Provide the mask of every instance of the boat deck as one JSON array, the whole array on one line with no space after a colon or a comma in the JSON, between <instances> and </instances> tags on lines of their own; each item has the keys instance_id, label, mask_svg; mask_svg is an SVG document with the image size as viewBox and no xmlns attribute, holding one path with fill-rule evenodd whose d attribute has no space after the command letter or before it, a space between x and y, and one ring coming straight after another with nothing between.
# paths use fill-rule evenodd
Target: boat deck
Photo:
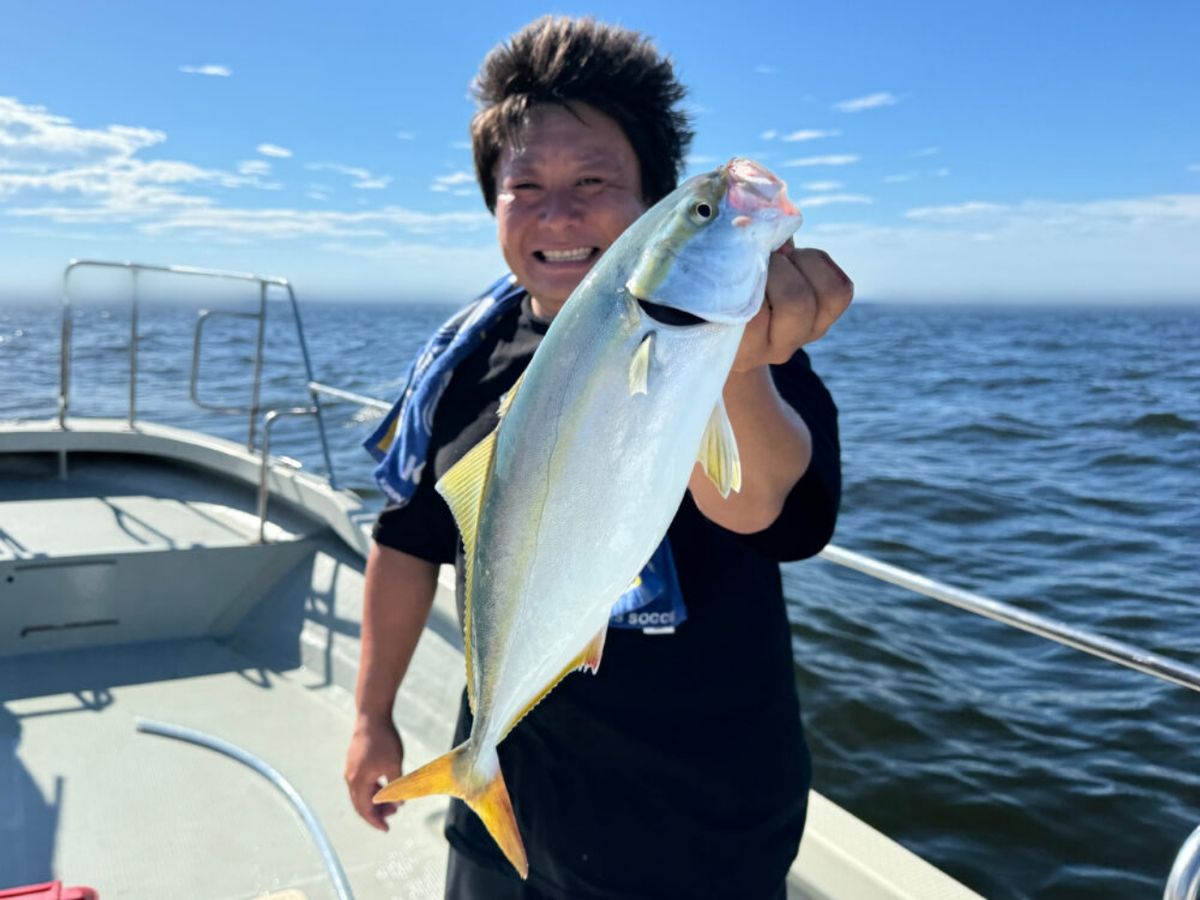
<instances>
[{"instance_id":1,"label":"boat deck","mask_svg":"<svg viewBox=\"0 0 1200 900\"><path fill-rule=\"evenodd\" d=\"M71 455L69 480L58 481L54 454L0 454L0 887L58 878L95 887L103 898L184 897L336 897L322 860L299 818L271 783L245 766L202 747L136 731L139 717L189 727L232 743L265 760L297 789L328 833L357 897L440 897L447 849L441 831L445 799L417 803L385 836L365 826L349 804L341 772L354 714L351 690L357 664L363 561L321 524L280 502L272 505L267 544L258 544L254 487L170 460L107 453ZM410 759L430 759L447 748L463 676L452 609L439 608L397 708Z\"/></svg>"},{"instance_id":2,"label":"boat deck","mask_svg":"<svg viewBox=\"0 0 1200 900\"><path fill-rule=\"evenodd\" d=\"M93 886L103 898L328 898L338 896L314 844L284 797L261 775L210 749L137 731L139 718L187 727L231 743L262 759L294 785L326 831L357 898L441 898L445 866L444 797L415 800L390 819L391 832L383 835L361 822L349 803L342 775L354 714L352 697L360 652L365 538L361 504L284 465L272 467L268 543L257 542L257 460L234 444L161 427L132 429L110 422L64 430L18 426L0 434L0 888L53 879ZM976 896L814 792L805 840L789 881L789 900L893 900L904 897L968 900ZM448 749L465 676L451 575L444 580L394 709L411 767ZM69 478L58 480L58 449L69 448Z\"/></svg>"}]
</instances>

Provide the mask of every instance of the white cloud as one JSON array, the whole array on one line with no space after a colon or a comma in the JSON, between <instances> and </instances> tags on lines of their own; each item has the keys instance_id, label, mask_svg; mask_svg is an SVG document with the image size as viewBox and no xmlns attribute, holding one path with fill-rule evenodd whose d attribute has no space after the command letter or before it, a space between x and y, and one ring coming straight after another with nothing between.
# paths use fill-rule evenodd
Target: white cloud
<instances>
[{"instance_id":1,"label":"white cloud","mask_svg":"<svg viewBox=\"0 0 1200 900\"><path fill-rule=\"evenodd\" d=\"M886 183L903 183L912 181L916 177L914 173L908 172L910 173L901 173L884 176L882 181Z\"/></svg>"},{"instance_id":2,"label":"white cloud","mask_svg":"<svg viewBox=\"0 0 1200 900\"><path fill-rule=\"evenodd\" d=\"M44 107L23 104L15 98L0 96L0 170L46 171L83 164L99 163L103 161L128 159L142 149L160 143L166 139L166 133L146 128L112 125L99 129L77 127L68 118L51 114Z\"/></svg>"},{"instance_id":3,"label":"white cloud","mask_svg":"<svg viewBox=\"0 0 1200 900\"><path fill-rule=\"evenodd\" d=\"M930 146L931 147L926 147L913 152L911 156L918 157L925 157L935 155L940 153L940 147Z\"/></svg>"},{"instance_id":4,"label":"white cloud","mask_svg":"<svg viewBox=\"0 0 1200 900\"><path fill-rule=\"evenodd\" d=\"M445 192L458 185L474 184L476 180L473 173L465 171L457 171L449 174L436 176L430 189L439 192ZM467 193L475 193L471 191Z\"/></svg>"},{"instance_id":5,"label":"white cloud","mask_svg":"<svg viewBox=\"0 0 1200 900\"><path fill-rule=\"evenodd\" d=\"M937 177L947 177L950 173L950 169L942 167L936 170L932 173Z\"/></svg>"},{"instance_id":6,"label":"white cloud","mask_svg":"<svg viewBox=\"0 0 1200 900\"><path fill-rule=\"evenodd\" d=\"M472 145L470 141L453 141L450 145L453 149L462 150L472 150Z\"/></svg>"},{"instance_id":7,"label":"white cloud","mask_svg":"<svg viewBox=\"0 0 1200 900\"><path fill-rule=\"evenodd\" d=\"M346 176L352 179L351 187L359 189L384 189L394 180L391 176L375 176L367 169L334 162L309 163L306 168L312 171L332 171Z\"/></svg>"},{"instance_id":8,"label":"white cloud","mask_svg":"<svg viewBox=\"0 0 1200 900\"><path fill-rule=\"evenodd\" d=\"M719 158L715 156L707 154L689 154L686 158L685 162L690 166L703 167L713 166L720 162Z\"/></svg>"},{"instance_id":9,"label":"white cloud","mask_svg":"<svg viewBox=\"0 0 1200 900\"><path fill-rule=\"evenodd\" d=\"M809 240L826 249L855 281L860 298L1021 299L1038 302L1056 299L1147 301L1159 298L1196 300L1195 285L1200 284L1200 255L1193 251L1200 243L1200 193L1126 198L1073 203L1031 200L1018 203L995 203L977 200L961 204L913 209L905 223L892 226L858 222L822 223L809 216Z\"/></svg>"},{"instance_id":10,"label":"white cloud","mask_svg":"<svg viewBox=\"0 0 1200 900\"><path fill-rule=\"evenodd\" d=\"M276 145L267 143L263 143L258 145L256 149L259 154L266 156L277 158L289 158L293 156L293 152L289 149Z\"/></svg>"},{"instance_id":11,"label":"white cloud","mask_svg":"<svg viewBox=\"0 0 1200 900\"><path fill-rule=\"evenodd\" d=\"M1196 172L1200 172L1200 163L1192 163L1187 166L1187 171Z\"/></svg>"},{"instance_id":12,"label":"white cloud","mask_svg":"<svg viewBox=\"0 0 1200 900\"><path fill-rule=\"evenodd\" d=\"M1177 194L1072 203L1052 201L1028 200L1017 204L971 201L953 205L914 208L905 212L905 217L914 221L957 224L963 222L990 224L993 230L1026 227L1082 231L1097 230L1140 230L1159 224L1184 224L1200 227L1200 195Z\"/></svg>"},{"instance_id":13,"label":"white cloud","mask_svg":"<svg viewBox=\"0 0 1200 900\"><path fill-rule=\"evenodd\" d=\"M823 181L813 181L803 183L802 187L808 191L828 191L837 190L843 187L843 183L838 181L828 180Z\"/></svg>"},{"instance_id":14,"label":"white cloud","mask_svg":"<svg viewBox=\"0 0 1200 900\"><path fill-rule=\"evenodd\" d=\"M225 77L230 77L232 73L228 66L208 64L200 66L184 65L179 66L179 71L189 74L194 74L206 76Z\"/></svg>"},{"instance_id":15,"label":"white cloud","mask_svg":"<svg viewBox=\"0 0 1200 900\"><path fill-rule=\"evenodd\" d=\"M787 160L781 164L785 167L830 166L838 166L852 164L858 162L860 158L858 155L845 154L841 155L832 155L816 156Z\"/></svg>"},{"instance_id":16,"label":"white cloud","mask_svg":"<svg viewBox=\"0 0 1200 900\"><path fill-rule=\"evenodd\" d=\"M470 212L431 213L390 206L379 209L354 212L278 208L274 209L238 209L210 207L184 211L163 220L145 224L139 230L147 234L161 234L180 231L250 235L270 239L285 239L310 236L349 237L388 237L390 228L399 228L414 234L456 233L466 229L477 229L490 224L492 220L488 214Z\"/></svg>"},{"instance_id":17,"label":"white cloud","mask_svg":"<svg viewBox=\"0 0 1200 900\"><path fill-rule=\"evenodd\" d=\"M766 64L762 64L754 66L754 72L761 75L772 75L777 74L778 70L776 67Z\"/></svg>"},{"instance_id":18,"label":"white cloud","mask_svg":"<svg viewBox=\"0 0 1200 900\"><path fill-rule=\"evenodd\" d=\"M1005 205L981 201L967 201L959 204L931 207L921 207L908 210L905 214L906 218L917 220L939 220L943 221L1000 212L1006 209Z\"/></svg>"},{"instance_id":19,"label":"white cloud","mask_svg":"<svg viewBox=\"0 0 1200 900\"><path fill-rule=\"evenodd\" d=\"M272 164L264 160L246 160L238 163L237 168L239 174L250 176L257 176L271 174Z\"/></svg>"},{"instance_id":20,"label":"white cloud","mask_svg":"<svg viewBox=\"0 0 1200 900\"><path fill-rule=\"evenodd\" d=\"M893 105L899 102L895 96L888 92L881 92L834 103L834 108L842 112L853 112Z\"/></svg>"},{"instance_id":21,"label":"white cloud","mask_svg":"<svg viewBox=\"0 0 1200 900\"><path fill-rule=\"evenodd\" d=\"M413 132L407 131L397 131L395 135L398 140L410 141L414 140L416 136Z\"/></svg>"},{"instance_id":22,"label":"white cloud","mask_svg":"<svg viewBox=\"0 0 1200 900\"><path fill-rule=\"evenodd\" d=\"M827 193L807 197L796 201L801 209L838 204L873 204L873 198L864 195L854 194L833 194Z\"/></svg>"},{"instance_id":23,"label":"white cloud","mask_svg":"<svg viewBox=\"0 0 1200 900\"><path fill-rule=\"evenodd\" d=\"M782 141L793 142L806 141L823 138L839 136L842 132L835 130L817 130L809 129L807 130L798 130L782 136Z\"/></svg>"},{"instance_id":24,"label":"white cloud","mask_svg":"<svg viewBox=\"0 0 1200 900\"><path fill-rule=\"evenodd\" d=\"M778 131L773 129L762 132L760 136L762 140L766 141L770 141L775 139L778 135Z\"/></svg>"}]
</instances>

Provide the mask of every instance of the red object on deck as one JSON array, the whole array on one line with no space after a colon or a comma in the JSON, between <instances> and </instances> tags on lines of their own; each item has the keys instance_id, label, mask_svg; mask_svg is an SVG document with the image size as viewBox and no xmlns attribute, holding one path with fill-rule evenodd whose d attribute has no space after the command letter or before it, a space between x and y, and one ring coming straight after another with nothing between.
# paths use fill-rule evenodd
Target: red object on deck
<instances>
[{"instance_id":1,"label":"red object on deck","mask_svg":"<svg viewBox=\"0 0 1200 900\"><path fill-rule=\"evenodd\" d=\"M22 887L0 889L0 900L98 900L98 894L94 889L87 887L74 887L64 888L61 881L56 881L39 884L29 885Z\"/></svg>"}]
</instances>

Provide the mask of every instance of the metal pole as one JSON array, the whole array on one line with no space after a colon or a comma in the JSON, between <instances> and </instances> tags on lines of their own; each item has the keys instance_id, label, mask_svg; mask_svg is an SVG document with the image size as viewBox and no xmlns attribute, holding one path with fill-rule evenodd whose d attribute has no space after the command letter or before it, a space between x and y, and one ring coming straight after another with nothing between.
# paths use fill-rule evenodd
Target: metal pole
<instances>
[{"instance_id":1,"label":"metal pole","mask_svg":"<svg viewBox=\"0 0 1200 900\"><path fill-rule=\"evenodd\" d=\"M295 320L298 337L306 372L306 382L315 412L321 446L329 482L332 489L337 490L336 475L328 445L327 437L319 394L313 387L314 376L310 356L308 350L299 307L291 283L286 281L283 285L287 291Z\"/></svg>"},{"instance_id":2,"label":"metal pole","mask_svg":"<svg viewBox=\"0 0 1200 900\"><path fill-rule=\"evenodd\" d=\"M1178 852L1164 891L1164 900L1196 900L1200 895L1200 827L1197 827L1185 841Z\"/></svg>"},{"instance_id":3,"label":"metal pole","mask_svg":"<svg viewBox=\"0 0 1200 900\"><path fill-rule=\"evenodd\" d=\"M247 450L252 452L254 448L256 435L255 431L260 407L260 400L266 320L267 284L266 280L259 280L260 292L259 327L256 344L254 376L248 433Z\"/></svg>"},{"instance_id":4,"label":"metal pole","mask_svg":"<svg viewBox=\"0 0 1200 900\"><path fill-rule=\"evenodd\" d=\"M63 274L63 286L61 306L60 369L60 384L58 402L58 417L60 429L65 430L69 403L70 379L70 367L73 319L69 288L69 278L77 261L71 259ZM67 480L67 453L65 449L58 451L58 476L60 480Z\"/></svg>"},{"instance_id":5,"label":"metal pole","mask_svg":"<svg viewBox=\"0 0 1200 900\"><path fill-rule=\"evenodd\" d=\"M257 510L259 518L259 533L258 540L260 544L266 543L266 529L269 492L270 450L270 439L272 426L279 417L286 415L298 416L303 415L315 415L319 413L317 407L297 407L288 409L272 409L264 415L262 446L261 450L259 487L257 499Z\"/></svg>"},{"instance_id":6,"label":"metal pole","mask_svg":"<svg viewBox=\"0 0 1200 900\"><path fill-rule=\"evenodd\" d=\"M138 731L196 744L218 752L247 766L269 780L286 798L301 818L311 837L325 865L337 897L341 900L354 900L351 887L330 840L313 812L293 786L264 760L225 740L185 727L139 718L134 721Z\"/></svg>"},{"instance_id":7,"label":"metal pole","mask_svg":"<svg viewBox=\"0 0 1200 900\"><path fill-rule=\"evenodd\" d=\"M818 555L830 561L985 617L991 618L1014 627L1182 686L1200 693L1200 670L1126 643L1093 634L992 599L947 585L833 545L829 545Z\"/></svg>"},{"instance_id":8,"label":"metal pole","mask_svg":"<svg viewBox=\"0 0 1200 900\"><path fill-rule=\"evenodd\" d=\"M129 400L128 427L132 430L135 424L136 414L137 377L138 367L139 309L139 297L138 293L139 277L139 270L136 266L131 270L131 319L130 352Z\"/></svg>"}]
</instances>

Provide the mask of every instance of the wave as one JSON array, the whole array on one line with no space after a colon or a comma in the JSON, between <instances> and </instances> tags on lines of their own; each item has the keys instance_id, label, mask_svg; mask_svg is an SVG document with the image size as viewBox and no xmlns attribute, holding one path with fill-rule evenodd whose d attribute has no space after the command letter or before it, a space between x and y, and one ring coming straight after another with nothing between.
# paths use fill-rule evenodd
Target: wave
<instances>
[{"instance_id":1,"label":"wave","mask_svg":"<svg viewBox=\"0 0 1200 900\"><path fill-rule=\"evenodd\" d=\"M1152 435L1160 435L1192 432L1197 430L1198 426L1196 422L1175 413L1166 412L1144 414L1129 425L1129 429Z\"/></svg>"}]
</instances>

